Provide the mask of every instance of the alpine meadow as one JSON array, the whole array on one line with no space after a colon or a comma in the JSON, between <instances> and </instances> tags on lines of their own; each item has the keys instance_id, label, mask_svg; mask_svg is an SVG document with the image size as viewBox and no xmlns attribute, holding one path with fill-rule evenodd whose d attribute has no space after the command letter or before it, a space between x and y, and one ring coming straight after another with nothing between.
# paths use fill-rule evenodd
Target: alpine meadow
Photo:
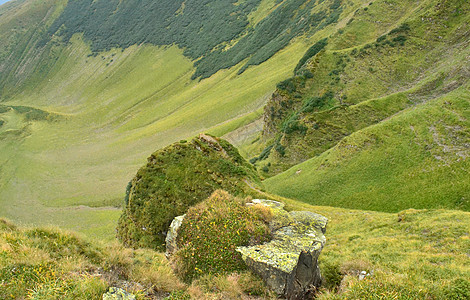
<instances>
[{"instance_id":1,"label":"alpine meadow","mask_svg":"<svg viewBox=\"0 0 470 300\"><path fill-rule=\"evenodd\" d=\"M0 4L0 299L441 299L470 300L470 2L463 0L13 0Z\"/></svg>"}]
</instances>

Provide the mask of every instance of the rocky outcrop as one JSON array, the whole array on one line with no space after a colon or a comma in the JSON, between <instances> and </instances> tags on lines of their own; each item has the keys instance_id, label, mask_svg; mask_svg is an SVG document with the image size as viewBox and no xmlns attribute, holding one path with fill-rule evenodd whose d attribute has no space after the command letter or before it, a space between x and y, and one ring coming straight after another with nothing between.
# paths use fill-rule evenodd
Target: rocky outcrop
<instances>
[{"instance_id":1,"label":"rocky outcrop","mask_svg":"<svg viewBox=\"0 0 470 300\"><path fill-rule=\"evenodd\" d=\"M183 216L179 216L175 217L170 225L165 241L166 245L166 249L165 256L168 258L177 251L177 233L184 219L185 215L181 215Z\"/></svg>"},{"instance_id":2,"label":"rocky outcrop","mask_svg":"<svg viewBox=\"0 0 470 300\"><path fill-rule=\"evenodd\" d=\"M291 299L311 299L320 285L322 280L318 263L318 259L326 240L324 235L328 219L313 212L301 211L288 212L284 210L284 205L277 201L254 199L252 204L261 204L271 207L273 214L273 220L270 225L273 232L273 238L269 243L247 247L238 247L237 251L241 253L244 261L251 270L262 277L269 287L279 295Z\"/></svg>"},{"instance_id":3,"label":"rocky outcrop","mask_svg":"<svg viewBox=\"0 0 470 300\"><path fill-rule=\"evenodd\" d=\"M110 287L108 292L104 294L103 295L103 300L135 300L136 298L135 296L129 293L122 289L115 287Z\"/></svg>"}]
</instances>

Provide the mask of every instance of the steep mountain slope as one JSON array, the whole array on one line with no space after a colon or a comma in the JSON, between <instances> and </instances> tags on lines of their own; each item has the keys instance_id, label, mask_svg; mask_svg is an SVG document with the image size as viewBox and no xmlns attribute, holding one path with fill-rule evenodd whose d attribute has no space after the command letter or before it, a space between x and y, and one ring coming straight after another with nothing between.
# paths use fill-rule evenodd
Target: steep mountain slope
<instances>
[{"instance_id":1,"label":"steep mountain slope","mask_svg":"<svg viewBox=\"0 0 470 300\"><path fill-rule=\"evenodd\" d=\"M313 45L296 68L296 76L280 83L265 109L263 137L258 147L267 147L253 159L266 176L274 175L310 158L311 160L267 181L267 187L284 195L312 203L387 211L396 211L412 207L442 207L469 210L468 175L470 169L468 159L470 138L468 114L469 52L469 16L470 6L467 2L454 1L377 1L357 11L345 27L330 37Z\"/></svg>"},{"instance_id":2,"label":"steep mountain slope","mask_svg":"<svg viewBox=\"0 0 470 300\"><path fill-rule=\"evenodd\" d=\"M234 32L219 32L212 37L212 29L223 25L199 18L203 12L194 2L154 1L137 2L133 1L18 1L0 7L0 100L6 107L0 116L2 123L2 140L0 144L0 203L2 215L28 223L52 223L93 234L112 238L119 211L115 206L121 206L126 184L151 152L181 139L192 137L203 130L222 135L259 118L265 101L278 82L287 78L310 43L335 30L335 21L350 14L365 1L352 1L339 5L339 1L245 1L243 5L233 1L224 1L212 9L216 15L222 14L227 28L230 20L238 24ZM161 32L161 24L152 17L153 7L158 11L176 3L179 7L172 20L183 27L175 28L170 40L156 40L143 32ZM41 112L55 117L30 119L12 106ZM198 18L202 33L182 23ZM134 6L137 11L146 10L142 20L128 16ZM316 23L297 23L298 18L304 20L309 16L315 16ZM116 21L137 26L114 26ZM138 26L150 23L153 29ZM236 53L241 57L228 59ZM272 35L266 34L275 28ZM82 12L71 17L78 10Z\"/></svg>"},{"instance_id":3,"label":"steep mountain slope","mask_svg":"<svg viewBox=\"0 0 470 300\"><path fill-rule=\"evenodd\" d=\"M408 208L447 208L470 211L470 183L469 179L470 135L470 91L467 86L445 96L404 112L392 118L354 133L340 141L336 146L320 155L265 181L266 188L273 192L318 205L326 205L380 211L395 212Z\"/></svg>"}]
</instances>

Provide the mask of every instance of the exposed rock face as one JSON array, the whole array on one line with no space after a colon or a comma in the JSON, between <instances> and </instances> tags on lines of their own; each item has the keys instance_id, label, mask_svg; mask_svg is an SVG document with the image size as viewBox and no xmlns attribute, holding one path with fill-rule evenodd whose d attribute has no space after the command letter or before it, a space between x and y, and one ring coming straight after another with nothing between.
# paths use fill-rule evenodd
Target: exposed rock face
<instances>
[{"instance_id":1,"label":"exposed rock face","mask_svg":"<svg viewBox=\"0 0 470 300\"><path fill-rule=\"evenodd\" d=\"M168 258L177 251L177 232L181 225L184 219L185 215L181 215L183 216L178 216L174 218L169 228L166 238L165 242L166 244L166 249L165 256Z\"/></svg>"},{"instance_id":2,"label":"exposed rock face","mask_svg":"<svg viewBox=\"0 0 470 300\"><path fill-rule=\"evenodd\" d=\"M136 298L135 296L129 293L122 289L114 287L110 287L108 292L105 294L103 294L103 300L135 300Z\"/></svg>"},{"instance_id":3,"label":"exposed rock face","mask_svg":"<svg viewBox=\"0 0 470 300\"><path fill-rule=\"evenodd\" d=\"M288 212L283 209L284 205L276 201L255 199L251 202L270 206L274 214L273 220L270 225L273 231L273 240L266 244L247 247L238 247L237 251L241 253L244 260L250 269L262 277L270 288L279 295L291 299L311 299L320 285L322 280L318 264L318 258L326 240L324 234L326 230L327 218L317 214L305 211Z\"/></svg>"}]
</instances>

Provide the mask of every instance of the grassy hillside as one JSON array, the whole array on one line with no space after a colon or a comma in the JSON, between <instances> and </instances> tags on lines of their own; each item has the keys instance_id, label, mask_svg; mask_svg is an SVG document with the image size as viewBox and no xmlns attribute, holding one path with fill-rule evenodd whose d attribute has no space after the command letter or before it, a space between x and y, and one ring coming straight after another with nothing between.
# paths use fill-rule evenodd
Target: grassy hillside
<instances>
[{"instance_id":1,"label":"grassy hillside","mask_svg":"<svg viewBox=\"0 0 470 300\"><path fill-rule=\"evenodd\" d=\"M466 1L413 1L377 1L356 11L348 23L325 41L314 44L297 66L295 76L278 84L277 89L265 107L263 135L258 142L244 149L257 149L259 154L252 159L264 176L269 177L290 169L266 181L267 189L274 193L312 203L362 209L395 212L408 208L435 208L442 207L469 210L468 177L468 145L469 141L468 98L469 51L468 26L470 6Z\"/></svg>"},{"instance_id":2,"label":"grassy hillside","mask_svg":"<svg viewBox=\"0 0 470 300\"><path fill-rule=\"evenodd\" d=\"M470 267L468 258L470 246L469 232L470 216L467 212L444 210L408 210L395 214L314 206L286 200L291 209L310 210L328 216L327 242L320 257L321 270L325 280L318 299L467 299L470 294ZM147 250L132 250L113 245L103 245L89 242L81 237L55 229L39 228L18 228L10 223L0 220L0 281L0 296L4 299L24 298L29 299L82 299L85 295L87 299L101 299L101 295L110 286L122 286L142 299L162 298L170 293L173 299L186 299L191 297L198 299L275 299L268 293L260 280L246 272L215 276L206 274L188 286L178 282L163 254ZM357 278L362 271L372 274L362 281Z\"/></svg>"},{"instance_id":3,"label":"grassy hillside","mask_svg":"<svg viewBox=\"0 0 470 300\"><path fill-rule=\"evenodd\" d=\"M409 208L445 208L470 210L469 162L470 148L468 147L470 139L470 101L468 88L461 88L445 96L407 110L379 124L365 128L341 140L335 147L264 182L269 191L317 205L327 205L351 208L393 212Z\"/></svg>"},{"instance_id":4,"label":"grassy hillside","mask_svg":"<svg viewBox=\"0 0 470 300\"><path fill-rule=\"evenodd\" d=\"M119 1L78 1L70 0L61 15L48 30L50 35L57 34L69 40L74 33L83 33L86 39L91 40L94 52L119 47L125 48L133 44L146 43L154 45L168 45L175 44L184 49L184 54L192 59L199 59L195 64L197 68L192 78L208 78L219 70L232 67L244 61L244 65L239 73L243 72L251 65L258 65L270 58L289 43L293 38L306 33L312 34L337 21L343 9L341 0L328 0L324 1L304 0L277 1L277 5L268 14L262 13L267 5L263 2L258 13L259 0L234 1L230 0L217 1L165 0L156 2L147 0L141 1L129 0L125 2ZM263 17L255 23L249 21L249 14Z\"/></svg>"},{"instance_id":5,"label":"grassy hillside","mask_svg":"<svg viewBox=\"0 0 470 300\"><path fill-rule=\"evenodd\" d=\"M270 160L259 164L263 166L269 162L272 167L266 175L273 175L309 158L322 153L336 144L343 138L363 128L377 123L405 109L445 94L468 82L468 12L470 8L469 4L458 0L448 1L438 1L431 0L422 2L410 1L375 1L361 9L357 10L345 25L326 40L326 45L314 44L296 69L296 76L280 83L265 109L264 117L265 125L262 142L267 146L274 146Z\"/></svg>"}]
</instances>

